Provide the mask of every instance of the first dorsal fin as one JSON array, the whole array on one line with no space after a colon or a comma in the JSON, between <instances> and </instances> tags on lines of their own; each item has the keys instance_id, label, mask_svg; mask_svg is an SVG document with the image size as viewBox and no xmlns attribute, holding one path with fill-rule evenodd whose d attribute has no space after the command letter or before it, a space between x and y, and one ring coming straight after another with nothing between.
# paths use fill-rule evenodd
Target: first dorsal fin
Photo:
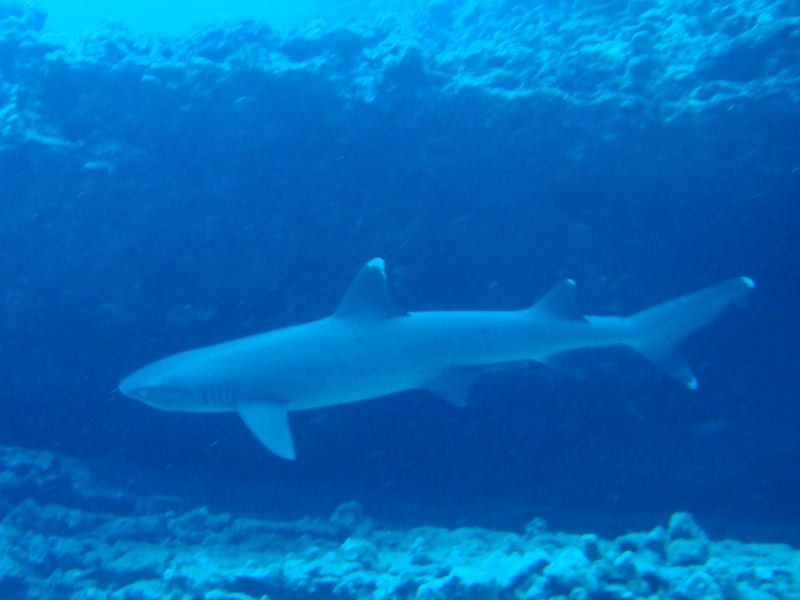
<instances>
[{"instance_id":1,"label":"first dorsal fin","mask_svg":"<svg viewBox=\"0 0 800 600\"><path fill-rule=\"evenodd\" d=\"M384 261L380 258L374 258L363 266L353 281L334 314L335 317L350 319L381 319L408 314L396 305L388 292Z\"/></svg>"},{"instance_id":2,"label":"first dorsal fin","mask_svg":"<svg viewBox=\"0 0 800 600\"><path fill-rule=\"evenodd\" d=\"M528 310L532 313L539 315L545 315L553 318L557 318L573 320L586 321L586 318L577 310L575 302L575 291L576 285L574 280L570 279L566 279L558 284Z\"/></svg>"}]
</instances>

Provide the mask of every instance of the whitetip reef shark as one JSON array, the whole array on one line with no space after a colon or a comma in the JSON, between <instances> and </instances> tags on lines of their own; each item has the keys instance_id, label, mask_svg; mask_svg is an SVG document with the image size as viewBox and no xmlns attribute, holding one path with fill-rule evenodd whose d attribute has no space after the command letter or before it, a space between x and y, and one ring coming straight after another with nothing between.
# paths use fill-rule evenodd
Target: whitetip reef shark
<instances>
[{"instance_id":1,"label":"whitetip reef shark","mask_svg":"<svg viewBox=\"0 0 800 600\"><path fill-rule=\"evenodd\" d=\"M405 312L394 303L388 292L384 260L375 257L361 269L334 313L327 318L176 354L147 365L124 379L118 387L123 394L163 410L198 412L237 412L262 444L280 457L293 460L296 455L287 412L351 403L412 389L428 390L457 406L465 406L471 387L483 370L500 365L533 361L554 365L563 353L580 349L624 345L635 349L660 369L692 390L698 386L693 372L676 349L687 337L719 316L732 304L742 304L755 285L751 278L739 277L628 316L584 316L576 310L574 300L575 282L565 279L531 307L517 311L445 311Z\"/></svg>"}]
</instances>

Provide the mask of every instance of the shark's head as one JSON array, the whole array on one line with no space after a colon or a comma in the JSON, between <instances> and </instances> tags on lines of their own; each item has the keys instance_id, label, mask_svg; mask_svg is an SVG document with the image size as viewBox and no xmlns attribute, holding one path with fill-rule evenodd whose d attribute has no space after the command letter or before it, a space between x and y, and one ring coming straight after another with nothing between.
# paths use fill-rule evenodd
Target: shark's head
<instances>
[{"instance_id":1,"label":"shark's head","mask_svg":"<svg viewBox=\"0 0 800 600\"><path fill-rule=\"evenodd\" d=\"M188 352L154 362L133 373L122 380L119 385L119 389L124 395L163 410L200 412L215 411L230 409L231 391L224 386L218 385L210 376L209 370L203 369L203 365L192 360Z\"/></svg>"},{"instance_id":2,"label":"shark's head","mask_svg":"<svg viewBox=\"0 0 800 600\"><path fill-rule=\"evenodd\" d=\"M124 395L160 409L169 410L185 410L187 405L192 405L193 388L187 385L169 369L165 369L158 363L153 363L133 373L122 380L119 385L119 389Z\"/></svg>"}]
</instances>

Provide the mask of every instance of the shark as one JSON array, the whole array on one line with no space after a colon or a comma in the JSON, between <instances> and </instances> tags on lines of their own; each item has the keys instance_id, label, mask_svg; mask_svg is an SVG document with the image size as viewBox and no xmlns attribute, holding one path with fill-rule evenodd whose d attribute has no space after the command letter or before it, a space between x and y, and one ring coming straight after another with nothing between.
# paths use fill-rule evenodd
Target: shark
<instances>
[{"instance_id":1,"label":"shark","mask_svg":"<svg viewBox=\"0 0 800 600\"><path fill-rule=\"evenodd\" d=\"M353 403L414 389L426 390L459 407L466 406L472 386L484 370L535 361L561 369L562 360L575 350L623 345L633 348L666 374L691 389L697 388L697 378L677 350L685 339L723 314L730 305L742 305L756 284L748 277L735 278L654 306L628 316L588 316L576 310L574 280L563 280L528 309L509 311L439 311L407 312L396 304L389 293L384 260L375 257L361 268L333 313L325 318L179 353L146 365L120 381L119 390L129 397L163 410L197 412L236 412L259 441L270 451L286 460L297 458L288 412Z\"/></svg>"}]
</instances>

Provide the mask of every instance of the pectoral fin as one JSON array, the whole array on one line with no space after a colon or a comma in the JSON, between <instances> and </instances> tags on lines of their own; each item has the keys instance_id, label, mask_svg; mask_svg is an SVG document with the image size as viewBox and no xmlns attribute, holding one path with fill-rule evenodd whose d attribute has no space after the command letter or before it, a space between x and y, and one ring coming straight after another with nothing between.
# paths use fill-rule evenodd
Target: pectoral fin
<instances>
[{"instance_id":1,"label":"pectoral fin","mask_svg":"<svg viewBox=\"0 0 800 600\"><path fill-rule=\"evenodd\" d=\"M236 405L239 415L259 441L268 449L282 458L292 460L296 458L294 444L288 420L288 411L286 405L278 402L254 402L243 402Z\"/></svg>"}]
</instances>

